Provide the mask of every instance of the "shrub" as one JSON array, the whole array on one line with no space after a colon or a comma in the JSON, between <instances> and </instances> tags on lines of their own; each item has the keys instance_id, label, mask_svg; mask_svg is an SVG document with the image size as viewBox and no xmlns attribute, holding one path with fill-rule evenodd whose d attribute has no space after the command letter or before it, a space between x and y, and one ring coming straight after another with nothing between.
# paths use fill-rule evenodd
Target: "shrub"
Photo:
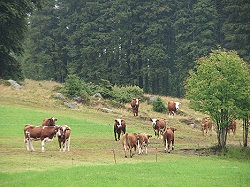
<instances>
[{"instance_id":1,"label":"shrub","mask_svg":"<svg viewBox=\"0 0 250 187\"><path fill-rule=\"evenodd\" d=\"M158 97L153 103L153 111L158 112L165 112L167 110L164 104L163 103L162 99Z\"/></svg>"},{"instance_id":2,"label":"shrub","mask_svg":"<svg viewBox=\"0 0 250 187\"><path fill-rule=\"evenodd\" d=\"M122 103L128 102L132 101L130 100L136 97L141 98L143 95L143 89L142 89L137 86L125 86L119 87L116 85L114 85L112 91L111 95L113 99L119 102L124 102Z\"/></svg>"}]
</instances>

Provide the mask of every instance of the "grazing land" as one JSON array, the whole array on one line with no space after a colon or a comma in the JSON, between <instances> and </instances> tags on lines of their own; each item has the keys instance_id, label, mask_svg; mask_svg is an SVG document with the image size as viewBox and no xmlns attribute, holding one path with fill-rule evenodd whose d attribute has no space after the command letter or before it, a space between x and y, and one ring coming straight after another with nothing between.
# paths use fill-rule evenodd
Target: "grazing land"
<instances>
[{"instance_id":1,"label":"grazing land","mask_svg":"<svg viewBox=\"0 0 250 187\"><path fill-rule=\"evenodd\" d=\"M1 129L0 146L0 186L165 186L169 185L174 186L249 186L250 176L250 167L249 156L241 155L242 132L239 120L235 137L231 132L227 142L229 146L237 147L239 156L235 158L229 158L222 154L218 155L212 148L217 143L215 129L212 136L202 136L201 128L188 125L190 121L197 123L204 115L194 111L188 107L188 100L166 97L161 97L165 104L168 100L181 101L180 112L173 118L164 113L157 113L152 111L152 107L147 100L141 102L139 110L139 116L134 117L129 103L125 104L123 108L113 108L107 100L93 99L88 106L80 104L78 109L71 109L64 106L63 101L53 98L59 83L46 81L40 82L26 80L21 89L15 89L8 86L0 85L0 125ZM55 116L58 120L56 125L67 125L71 127L71 152L59 152L59 146L56 138L51 142L47 142L45 146L45 152L41 152L41 141L34 142L35 152L27 152L24 143L23 129L26 124L41 125L44 118ZM114 142L113 125L115 118L123 118L127 125L127 132L146 133L153 135L150 141L148 155L140 155L136 154L131 158L124 158L124 153L122 148L121 141ZM165 153L162 140L155 137L149 118L162 118L170 121L168 125L176 128L175 137L175 150L169 154ZM111 108L113 112L104 112L101 108Z\"/></svg>"}]
</instances>

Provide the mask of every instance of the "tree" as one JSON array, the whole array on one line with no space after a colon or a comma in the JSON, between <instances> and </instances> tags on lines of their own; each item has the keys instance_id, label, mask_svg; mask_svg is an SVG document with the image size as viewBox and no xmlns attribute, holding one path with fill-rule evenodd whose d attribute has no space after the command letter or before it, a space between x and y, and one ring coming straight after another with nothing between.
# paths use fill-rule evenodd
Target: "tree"
<instances>
[{"instance_id":1,"label":"tree","mask_svg":"<svg viewBox=\"0 0 250 187\"><path fill-rule=\"evenodd\" d=\"M2 0L0 2L0 77L6 79L10 78L20 80L24 78L21 69L21 64L17 61L16 56L22 55L24 51L23 48L23 42L25 35L26 30L27 32L27 23L26 19L29 14L37 7L41 7L42 0L20 0L16 1Z\"/></svg>"},{"instance_id":2,"label":"tree","mask_svg":"<svg viewBox=\"0 0 250 187\"><path fill-rule=\"evenodd\" d=\"M195 70L190 71L190 75L186 82L186 96L190 101L191 107L210 116L216 124L217 131L218 147L223 149L226 145L228 124L230 120L243 117L243 113L242 110L247 108L245 104L242 107L241 101L249 101L249 96L250 88L249 84L250 80L250 75L247 66L241 58L237 54L235 51L228 51L220 49L212 51L209 56L200 58L195 66Z\"/></svg>"}]
</instances>

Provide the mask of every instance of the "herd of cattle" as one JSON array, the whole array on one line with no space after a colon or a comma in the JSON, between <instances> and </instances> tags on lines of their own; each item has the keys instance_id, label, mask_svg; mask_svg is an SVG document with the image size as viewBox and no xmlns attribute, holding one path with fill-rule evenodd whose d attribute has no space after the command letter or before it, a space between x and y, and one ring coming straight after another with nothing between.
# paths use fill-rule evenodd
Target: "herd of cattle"
<instances>
[{"instance_id":1,"label":"herd of cattle","mask_svg":"<svg viewBox=\"0 0 250 187\"><path fill-rule=\"evenodd\" d=\"M56 125L57 118L52 117L50 118L45 118L41 126L26 125L24 128L24 133L25 139L24 141L28 151L34 151L32 140L41 140L42 144L42 152L46 151L45 150L45 143L48 141L52 141L54 137L58 136L59 150L65 152L68 145L68 151L70 151L70 127L66 125L60 126ZM114 135L115 141L119 141L121 137L121 133L123 134L122 139L122 145L125 153L125 157L127 157L127 152L129 152L131 158L136 151L137 146L139 151L138 154L143 154L143 148L144 146L146 155L148 151L148 146L149 140L152 136L148 134L140 133L126 133L126 125L125 120L121 119L115 119L114 124ZM174 133L177 129L173 127L166 128L167 121L164 119L154 119L150 118L154 132L155 136L159 139L159 138L163 139L164 146L166 151L170 154L170 146L174 151ZM204 136L204 130L208 135L208 130L212 136L212 123L211 119L207 118L202 120L201 123L203 134ZM174 117L179 108L180 102L169 101L168 106L169 116ZM134 116L138 116L138 112L140 99L135 98L131 101L131 105L133 112ZM236 132L236 122L234 119L228 128L228 131L232 130L234 136ZM134 153L132 152L134 148Z\"/></svg>"}]
</instances>

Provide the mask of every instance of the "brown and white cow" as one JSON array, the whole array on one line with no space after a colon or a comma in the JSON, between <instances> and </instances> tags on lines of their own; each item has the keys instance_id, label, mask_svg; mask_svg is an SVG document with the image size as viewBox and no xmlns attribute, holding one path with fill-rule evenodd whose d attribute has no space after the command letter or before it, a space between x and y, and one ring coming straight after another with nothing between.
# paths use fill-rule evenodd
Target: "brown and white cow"
<instances>
[{"instance_id":1,"label":"brown and white cow","mask_svg":"<svg viewBox=\"0 0 250 187\"><path fill-rule=\"evenodd\" d=\"M212 122L210 118L205 118L207 119L202 119L201 122L202 129L203 135L204 137L204 131L206 131L206 137L208 134L208 130L210 132L210 136L212 136Z\"/></svg>"},{"instance_id":2,"label":"brown and white cow","mask_svg":"<svg viewBox=\"0 0 250 187\"><path fill-rule=\"evenodd\" d=\"M167 149L169 154L170 152L170 146L172 142L172 150L174 150L174 133L176 130L177 129L172 127L170 128L169 128L165 131L163 135L163 140L164 142L165 152Z\"/></svg>"},{"instance_id":3,"label":"brown and white cow","mask_svg":"<svg viewBox=\"0 0 250 187\"><path fill-rule=\"evenodd\" d=\"M50 118L45 118L43 121L42 126L54 126L57 124L55 124L57 120L56 118L52 117Z\"/></svg>"},{"instance_id":4,"label":"brown and white cow","mask_svg":"<svg viewBox=\"0 0 250 187\"><path fill-rule=\"evenodd\" d=\"M179 105L182 103L178 102L170 101L168 102L168 106L169 116L170 116L174 117L179 108Z\"/></svg>"},{"instance_id":5,"label":"brown and white cow","mask_svg":"<svg viewBox=\"0 0 250 187\"><path fill-rule=\"evenodd\" d=\"M137 154L143 154L143 145L145 148L145 152L147 155L148 151L148 148L149 138L153 137L152 136L148 134L142 133L143 134L139 134L141 133L137 134L137 140L139 153Z\"/></svg>"},{"instance_id":6,"label":"brown and white cow","mask_svg":"<svg viewBox=\"0 0 250 187\"><path fill-rule=\"evenodd\" d=\"M140 99L136 98L133 98L131 102L131 106L133 111L134 116L138 116L138 112Z\"/></svg>"},{"instance_id":7,"label":"brown and white cow","mask_svg":"<svg viewBox=\"0 0 250 187\"><path fill-rule=\"evenodd\" d=\"M131 159L132 157L136 152L137 142L137 134L131 133L127 133L123 135L122 140L122 145L124 149L125 156L127 159L127 152L128 150L130 155ZM134 153L132 153L132 149L134 148Z\"/></svg>"},{"instance_id":8,"label":"brown and white cow","mask_svg":"<svg viewBox=\"0 0 250 187\"><path fill-rule=\"evenodd\" d=\"M230 131L231 129L234 135L236 134L236 120L231 120L233 121L229 122L228 129L229 136L230 135Z\"/></svg>"},{"instance_id":9,"label":"brown and white cow","mask_svg":"<svg viewBox=\"0 0 250 187\"><path fill-rule=\"evenodd\" d=\"M30 147L33 152L34 150L34 149L32 141L35 140L41 140L42 146L42 151L43 153L45 149L45 145L46 141L52 141L53 139L56 135L58 131L59 127L57 126L40 126L26 125L24 128L24 133L25 139L24 141L26 145L27 149L27 151L30 151Z\"/></svg>"},{"instance_id":10,"label":"brown and white cow","mask_svg":"<svg viewBox=\"0 0 250 187\"><path fill-rule=\"evenodd\" d=\"M122 119L116 119L114 123L114 133L115 141L119 141L120 139L121 132L123 132L124 135L126 132L126 124L124 120ZM118 134L118 138L117 136Z\"/></svg>"},{"instance_id":11,"label":"brown and white cow","mask_svg":"<svg viewBox=\"0 0 250 187\"><path fill-rule=\"evenodd\" d=\"M66 151L66 147L68 144L68 151L70 151L70 132L71 130L69 126L65 125L61 126L60 127L58 133L58 140L59 144L60 152L62 151L64 152Z\"/></svg>"},{"instance_id":12,"label":"brown and white cow","mask_svg":"<svg viewBox=\"0 0 250 187\"><path fill-rule=\"evenodd\" d=\"M159 135L163 136L162 135L164 132L166 128L166 121L163 119L154 119L150 118L151 123L152 121L152 126L154 130L155 135L155 137L156 135L159 140Z\"/></svg>"}]
</instances>

